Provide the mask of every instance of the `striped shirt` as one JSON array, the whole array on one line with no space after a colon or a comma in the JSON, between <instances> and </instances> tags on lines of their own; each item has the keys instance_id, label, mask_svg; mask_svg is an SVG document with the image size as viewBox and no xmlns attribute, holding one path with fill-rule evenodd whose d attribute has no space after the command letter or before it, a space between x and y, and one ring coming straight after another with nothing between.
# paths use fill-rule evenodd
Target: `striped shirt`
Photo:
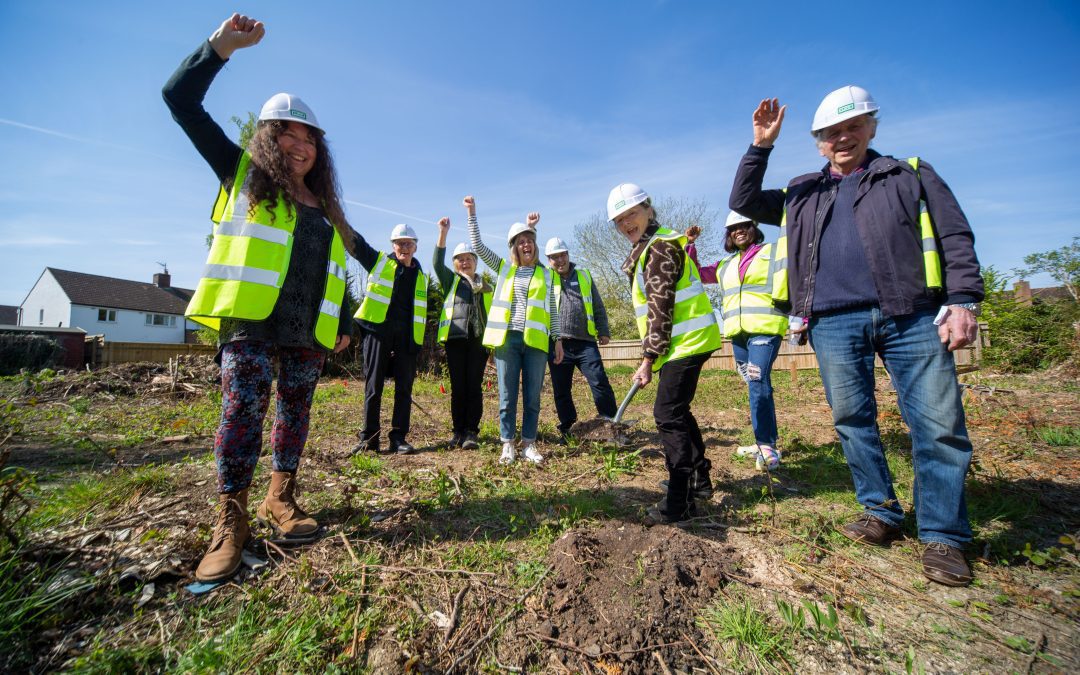
<instances>
[{"instance_id":1,"label":"striped shirt","mask_svg":"<svg viewBox=\"0 0 1080 675\"><path fill-rule=\"evenodd\" d=\"M528 291L536 266L518 266L513 281L513 293L508 330L524 332ZM476 216L470 216L468 220L468 231L471 244L481 260L493 270L498 270L504 262L503 258L486 246L481 240ZM556 307L553 284L548 287L548 303L551 322L549 335L552 340L558 340L560 336L559 329L559 315Z\"/></svg>"}]
</instances>

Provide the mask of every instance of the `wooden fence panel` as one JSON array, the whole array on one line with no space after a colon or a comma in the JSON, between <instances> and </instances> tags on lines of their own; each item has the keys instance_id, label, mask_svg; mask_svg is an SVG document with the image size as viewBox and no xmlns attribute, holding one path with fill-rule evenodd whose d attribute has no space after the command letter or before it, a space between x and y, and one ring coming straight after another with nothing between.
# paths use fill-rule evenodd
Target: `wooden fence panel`
<instances>
[{"instance_id":1,"label":"wooden fence panel","mask_svg":"<svg viewBox=\"0 0 1080 675\"><path fill-rule=\"evenodd\" d=\"M87 363L93 367L102 367L121 363L142 362L169 363L170 358L191 354L214 355L217 351L216 347L202 344L170 343L150 343L105 341L99 336L87 337Z\"/></svg>"},{"instance_id":2,"label":"wooden fence panel","mask_svg":"<svg viewBox=\"0 0 1080 675\"><path fill-rule=\"evenodd\" d=\"M624 365L636 368L641 362L641 342L637 340L612 340L608 345L600 346L599 351L606 367L617 365ZM785 337L782 343L773 370L791 370L793 363L796 370L817 369L818 365L815 353L808 343L804 345L790 345ZM989 343L989 332L986 324L980 324L979 337L974 344L957 351L955 355L956 365L965 370L977 369L981 359L983 345ZM722 345L705 364L706 369L716 368L735 370L731 341L725 338ZM880 359L876 359L876 367L883 367Z\"/></svg>"}]
</instances>

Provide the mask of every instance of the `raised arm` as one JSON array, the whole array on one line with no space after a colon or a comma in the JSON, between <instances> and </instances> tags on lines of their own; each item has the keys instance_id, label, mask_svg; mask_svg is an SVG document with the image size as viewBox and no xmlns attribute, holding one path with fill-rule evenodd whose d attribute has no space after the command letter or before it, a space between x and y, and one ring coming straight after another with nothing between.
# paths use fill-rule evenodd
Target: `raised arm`
<instances>
[{"instance_id":1,"label":"raised arm","mask_svg":"<svg viewBox=\"0 0 1080 675\"><path fill-rule=\"evenodd\" d=\"M753 130L754 142L740 162L729 198L729 208L760 223L778 225L783 215L785 195L782 190L762 190L762 184L767 167L768 157L779 134L787 106L780 106L777 98L762 100L753 113Z\"/></svg>"},{"instance_id":2,"label":"raised arm","mask_svg":"<svg viewBox=\"0 0 1080 675\"><path fill-rule=\"evenodd\" d=\"M448 293L453 281L454 271L448 268L445 263L446 242L447 236L451 224L449 217L442 217L438 222L439 233L432 259L432 267L444 292Z\"/></svg>"},{"instance_id":3,"label":"raised arm","mask_svg":"<svg viewBox=\"0 0 1080 675\"><path fill-rule=\"evenodd\" d=\"M210 38L183 61L163 88L162 95L174 118L224 185L231 184L241 152L240 147L234 143L204 109L203 101L211 83L235 50L257 44L266 32L261 22L239 14L234 14L223 22Z\"/></svg>"},{"instance_id":4,"label":"raised arm","mask_svg":"<svg viewBox=\"0 0 1080 675\"><path fill-rule=\"evenodd\" d=\"M475 201L474 196L466 196L463 200L463 204L466 209L468 217L468 231L470 242L480 259L497 274L501 268L504 259L485 245L481 240L476 216Z\"/></svg>"}]
</instances>

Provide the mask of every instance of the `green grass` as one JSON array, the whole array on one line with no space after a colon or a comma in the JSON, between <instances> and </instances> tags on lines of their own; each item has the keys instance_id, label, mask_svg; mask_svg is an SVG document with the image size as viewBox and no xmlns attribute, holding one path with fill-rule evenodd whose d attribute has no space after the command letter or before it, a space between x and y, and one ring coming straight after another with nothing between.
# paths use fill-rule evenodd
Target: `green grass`
<instances>
[{"instance_id":1,"label":"green grass","mask_svg":"<svg viewBox=\"0 0 1080 675\"><path fill-rule=\"evenodd\" d=\"M33 529L44 529L68 521L87 522L101 517L116 507L145 495L166 495L172 492L175 467L149 465L130 470L121 470L109 476L86 475L72 483L36 495L37 507L31 511L28 517Z\"/></svg>"},{"instance_id":2,"label":"green grass","mask_svg":"<svg viewBox=\"0 0 1080 675\"><path fill-rule=\"evenodd\" d=\"M733 668L739 670L780 672L778 661L789 661L788 655L793 645L782 629L772 626L766 614L755 607L748 598L722 597L705 608L699 616L698 625L715 639L726 655Z\"/></svg>"},{"instance_id":3,"label":"green grass","mask_svg":"<svg viewBox=\"0 0 1080 675\"><path fill-rule=\"evenodd\" d=\"M1051 446L1060 447L1073 447L1080 446L1080 427L1070 426L1064 426L1062 427L1043 427L1036 430L1035 433L1039 439Z\"/></svg>"}]
</instances>

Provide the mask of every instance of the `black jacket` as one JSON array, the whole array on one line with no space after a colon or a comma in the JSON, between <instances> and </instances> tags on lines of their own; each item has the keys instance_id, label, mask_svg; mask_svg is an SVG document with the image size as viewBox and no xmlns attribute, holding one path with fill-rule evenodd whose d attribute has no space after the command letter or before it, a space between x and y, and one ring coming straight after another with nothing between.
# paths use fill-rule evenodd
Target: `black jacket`
<instances>
[{"instance_id":1,"label":"black jacket","mask_svg":"<svg viewBox=\"0 0 1080 675\"><path fill-rule=\"evenodd\" d=\"M973 233L954 195L929 164L919 160L919 177L906 162L869 150L871 161L859 184L854 208L857 229L868 261L882 312L888 316L902 316L923 308L983 300L983 284L975 251ZM740 163L728 202L731 209L758 222L779 225L787 203L788 220L789 294L792 315L809 316L813 302L817 247L837 191L837 183L831 178L827 164L822 171L797 177L789 183L786 195L782 190L761 190L771 148L751 146ZM942 260L944 293L932 293L926 288L921 238L919 229L920 193L925 200L935 228Z\"/></svg>"}]
</instances>

